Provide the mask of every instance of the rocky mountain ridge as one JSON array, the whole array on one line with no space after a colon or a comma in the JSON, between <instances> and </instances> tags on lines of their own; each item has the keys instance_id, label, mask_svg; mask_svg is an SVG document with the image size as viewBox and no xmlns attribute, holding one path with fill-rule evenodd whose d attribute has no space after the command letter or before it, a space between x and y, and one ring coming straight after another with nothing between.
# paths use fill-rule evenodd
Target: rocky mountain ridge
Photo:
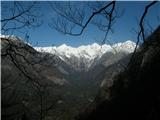
<instances>
[{"instance_id":1,"label":"rocky mountain ridge","mask_svg":"<svg viewBox=\"0 0 160 120\"><path fill-rule=\"evenodd\" d=\"M100 45L96 43L94 43L91 45L81 46L76 48L68 46L65 44L62 45L57 47L33 47L38 51L43 52L50 53L57 56L68 65L72 67L75 70L80 72L83 71L88 71L93 68L94 68L94 66L98 64L102 64L105 66L107 66L109 64L113 64L116 61L117 61L126 55L131 53L133 52L136 45L133 41L128 40L128 41L122 43L118 43L111 45L103 44L105 45ZM117 60L114 60L113 61L113 56L116 56ZM111 60L110 63L108 63L109 60ZM118 56L120 57L117 57ZM107 60L107 63L106 62Z\"/></svg>"}]
</instances>

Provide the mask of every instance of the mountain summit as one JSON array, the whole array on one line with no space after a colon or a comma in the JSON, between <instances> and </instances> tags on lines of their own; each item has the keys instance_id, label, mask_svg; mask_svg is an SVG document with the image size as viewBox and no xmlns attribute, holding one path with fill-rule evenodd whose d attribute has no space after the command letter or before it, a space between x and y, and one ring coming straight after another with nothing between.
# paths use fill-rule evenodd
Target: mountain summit
<instances>
[{"instance_id":1,"label":"mountain summit","mask_svg":"<svg viewBox=\"0 0 160 120\"><path fill-rule=\"evenodd\" d=\"M121 54L128 54L133 52L136 45L137 44L132 41L128 40L128 41L122 43L118 43L111 45L103 44L105 45L100 45L96 43L94 43L91 45L83 45L76 48L76 47L67 46L66 44L60 45L62 46L54 47L35 47L36 50L41 52L45 52L53 54L57 56L63 61L67 64L71 66L76 70L79 71L87 71L91 68L92 68L99 63L100 59L104 58L104 57L108 56L108 60L110 56ZM109 56L107 55L110 54Z\"/></svg>"}]
</instances>

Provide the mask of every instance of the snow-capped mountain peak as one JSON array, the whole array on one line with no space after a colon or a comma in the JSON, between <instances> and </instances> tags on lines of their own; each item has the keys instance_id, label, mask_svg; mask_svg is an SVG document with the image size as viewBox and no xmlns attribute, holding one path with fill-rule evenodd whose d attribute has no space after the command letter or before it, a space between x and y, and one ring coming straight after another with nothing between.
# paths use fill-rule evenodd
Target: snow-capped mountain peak
<instances>
[{"instance_id":1,"label":"snow-capped mountain peak","mask_svg":"<svg viewBox=\"0 0 160 120\"><path fill-rule=\"evenodd\" d=\"M125 51L130 53L133 52L134 49L136 45L136 43L132 41L128 40L128 41L122 43L118 43L111 46L114 48L118 51Z\"/></svg>"},{"instance_id":2,"label":"snow-capped mountain peak","mask_svg":"<svg viewBox=\"0 0 160 120\"><path fill-rule=\"evenodd\" d=\"M133 52L134 49L136 44L133 42L129 40L123 43L118 43L111 45L103 44L105 45L100 45L96 43L91 44L93 45L80 46L76 48L74 47L69 46L65 44L60 45L62 46L54 47L35 47L35 49L39 51L48 52L54 54L65 55L63 56L69 57L73 56L73 55L79 58L85 54L86 58L87 56L89 60L93 59L98 56L102 56L105 52L112 51L112 52L115 51L119 52L121 51L125 51L130 53Z\"/></svg>"},{"instance_id":3,"label":"snow-capped mountain peak","mask_svg":"<svg viewBox=\"0 0 160 120\"><path fill-rule=\"evenodd\" d=\"M111 45L106 44L100 45L96 43L94 43L90 45L83 45L76 48L77 47L72 47L65 44L62 45L57 47L35 47L36 50L43 52L47 52L53 54L57 56L62 60L68 64L78 68L79 66L83 66L85 70L87 68L89 68L99 60L102 56L108 52L115 54L119 53L120 52L130 53L133 52L136 45L135 43L129 40L127 41L122 43L118 43Z\"/></svg>"}]
</instances>

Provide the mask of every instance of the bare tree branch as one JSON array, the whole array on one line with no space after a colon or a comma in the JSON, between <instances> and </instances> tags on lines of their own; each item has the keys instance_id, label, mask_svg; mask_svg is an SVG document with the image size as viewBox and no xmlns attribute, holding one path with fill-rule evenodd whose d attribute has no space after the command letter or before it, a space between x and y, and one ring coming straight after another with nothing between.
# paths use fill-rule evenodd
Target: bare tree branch
<instances>
[{"instance_id":1,"label":"bare tree branch","mask_svg":"<svg viewBox=\"0 0 160 120\"><path fill-rule=\"evenodd\" d=\"M42 21L36 19L38 18L42 15L39 14L39 12L36 6L37 6L37 2L28 2L30 3L25 2L13 1L10 3L9 9L6 8L5 5L6 4L8 3L4 1L3 3L2 1L2 7L3 13L5 13L2 17L1 22L2 26L1 27L2 34L8 33L11 32L18 30L22 30L26 28L26 27L29 28L34 28L39 27L42 23Z\"/></svg>"},{"instance_id":2,"label":"bare tree branch","mask_svg":"<svg viewBox=\"0 0 160 120\"><path fill-rule=\"evenodd\" d=\"M61 18L59 19L54 23L52 23L53 27L60 32L63 32L61 33L66 34L74 36L79 36L83 33L85 29L94 17L99 14L103 12L108 8L111 6L112 6L112 11L111 9L110 13L105 13L108 14L109 17L112 17L113 12L115 4L115 1L113 1L100 8L96 11L93 12L88 18L85 23L83 23L85 16L84 18L85 14L84 16L84 11L80 12L80 11L79 9L77 14L81 17L79 17L77 18L73 12L73 15L72 16L68 16L70 15L72 11L68 12L68 13L60 11L61 10L56 10L59 8L54 8L56 7L51 4L50 5L52 9L62 17L72 23L73 23L79 27L80 31L75 33L74 31L73 33L73 28L76 26L72 26L70 30L66 30L69 28L60 20L62 20L66 23L67 22L62 19ZM111 26L111 25L107 25L109 26L109 31ZM68 7L71 9L73 8L70 8L71 6ZM112 20L113 20L113 18L109 19ZM77 23L77 19L79 20ZM58 5L57 7L59 7ZM110 22L109 24L111 24Z\"/></svg>"},{"instance_id":3,"label":"bare tree branch","mask_svg":"<svg viewBox=\"0 0 160 120\"><path fill-rule=\"evenodd\" d=\"M141 17L139 25L140 26L140 30L137 37L137 44L138 44L140 40L140 36L142 35L142 39L145 43L145 39L144 28L144 24L143 26L145 17L147 15L149 8L153 6L154 4L158 2L159 1L154 1L152 2L145 7L145 11L144 11L142 16Z\"/></svg>"},{"instance_id":4,"label":"bare tree branch","mask_svg":"<svg viewBox=\"0 0 160 120\"><path fill-rule=\"evenodd\" d=\"M146 6L144 11L142 15L139 23L140 29L139 33L138 31L136 46L134 50L133 54L128 65L130 65L130 64L132 61L134 57L138 46L140 41L140 38L141 36L144 43L146 38L145 39L145 35L144 31L145 33L144 25L144 21L146 14L147 16L148 10L155 4L159 2L157 1L152 1L151 3Z\"/></svg>"},{"instance_id":5,"label":"bare tree branch","mask_svg":"<svg viewBox=\"0 0 160 120\"><path fill-rule=\"evenodd\" d=\"M31 10L35 4L35 2L30 6L29 7L29 8L23 11L16 15L13 15L13 16L9 18L5 18L1 20L1 22L10 21L15 19L25 14ZM17 6L17 8L18 8L18 7ZM15 9L14 8L14 10L15 10Z\"/></svg>"}]
</instances>

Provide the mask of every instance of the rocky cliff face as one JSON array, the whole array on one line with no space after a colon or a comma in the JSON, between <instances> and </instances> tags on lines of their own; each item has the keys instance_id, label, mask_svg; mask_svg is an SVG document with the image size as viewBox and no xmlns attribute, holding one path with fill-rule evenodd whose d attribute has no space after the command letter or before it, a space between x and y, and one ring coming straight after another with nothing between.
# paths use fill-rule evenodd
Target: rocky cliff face
<instances>
[{"instance_id":1,"label":"rocky cliff face","mask_svg":"<svg viewBox=\"0 0 160 120\"><path fill-rule=\"evenodd\" d=\"M79 116L81 120L115 120L119 119L128 120L159 120L160 118L160 92L159 94L160 88L160 75L159 77L160 71L160 27L158 27L156 31L149 37L147 39L144 44L140 47L134 55L126 69L122 72L121 71L118 75L114 75L112 78L113 84L112 86L103 85L104 87L102 91L106 90L104 96L106 99L100 103L99 103L91 110L88 108L91 112L87 114ZM106 79L108 79L107 76Z\"/></svg>"}]
</instances>

